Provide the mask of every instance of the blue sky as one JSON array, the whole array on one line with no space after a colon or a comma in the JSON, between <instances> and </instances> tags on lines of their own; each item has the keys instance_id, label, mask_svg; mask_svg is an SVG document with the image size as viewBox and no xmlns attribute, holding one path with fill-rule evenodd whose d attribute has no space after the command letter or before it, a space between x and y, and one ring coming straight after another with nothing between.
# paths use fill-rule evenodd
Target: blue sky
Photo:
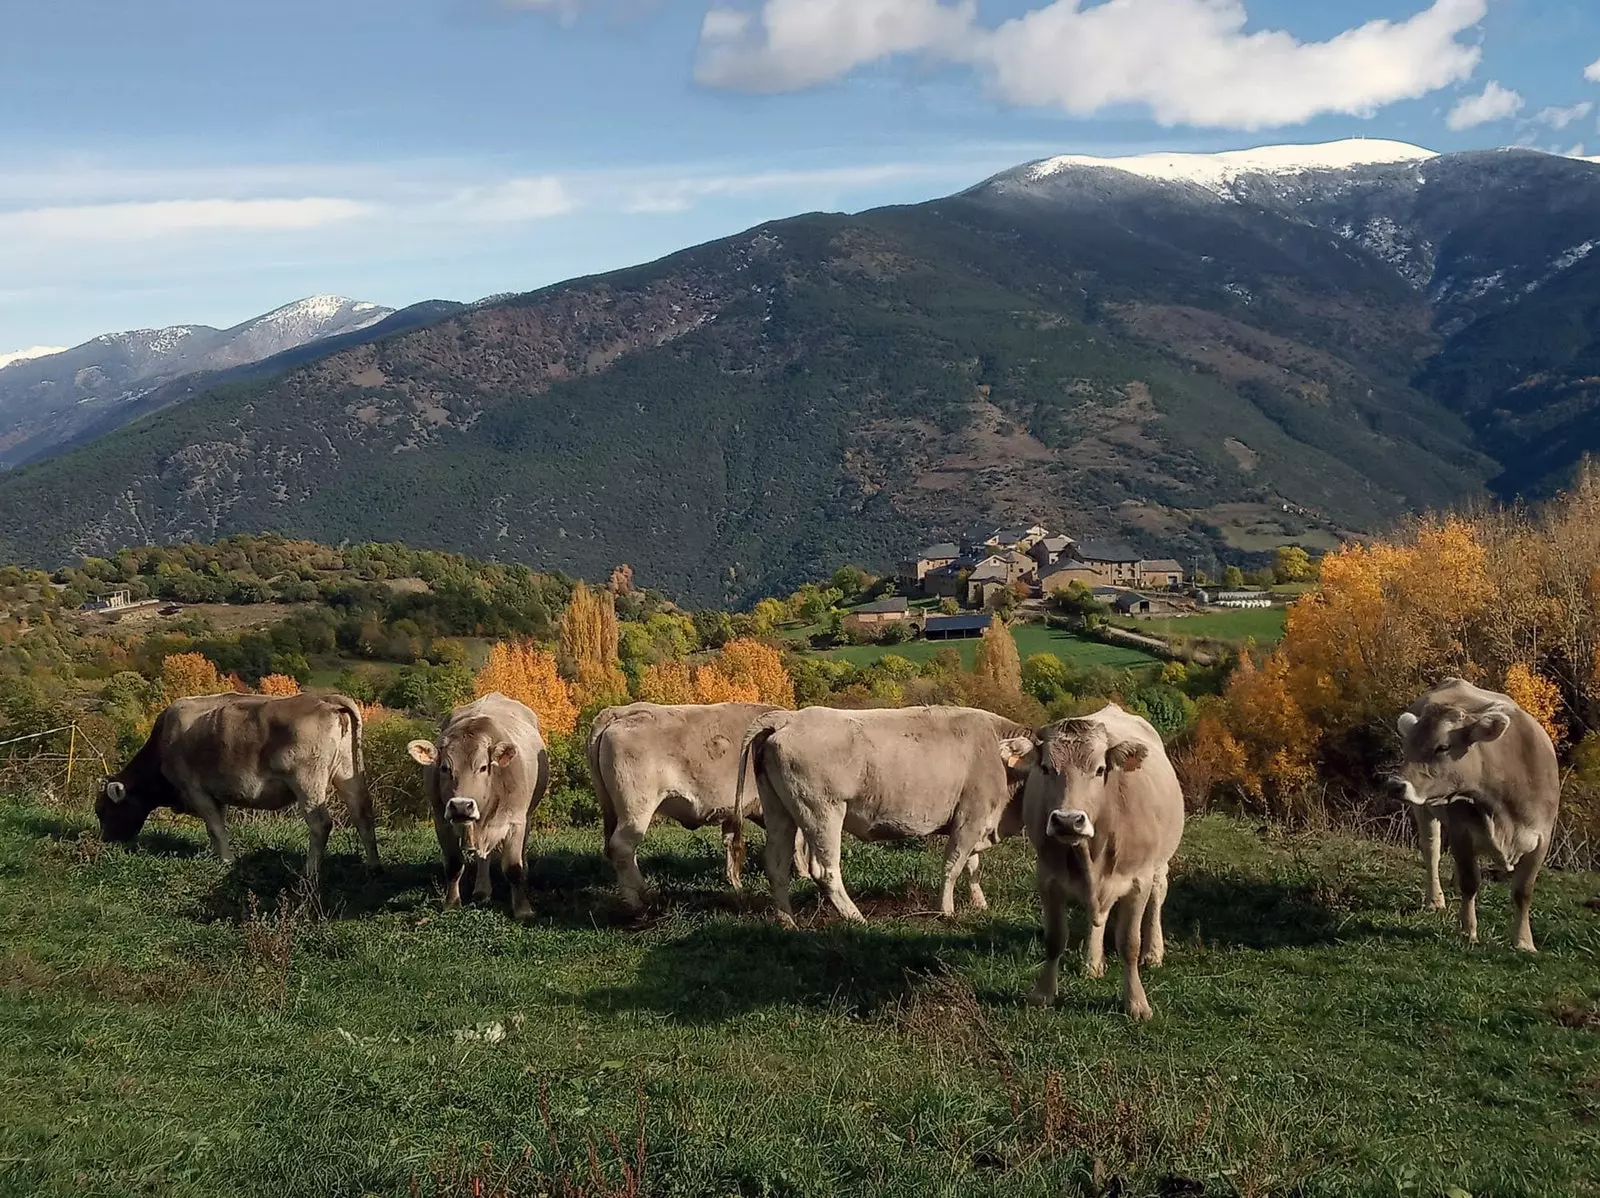
<instances>
[{"instance_id":1,"label":"blue sky","mask_svg":"<svg viewBox=\"0 0 1600 1198\"><path fill-rule=\"evenodd\" d=\"M944 195L1014 163L1049 154L1221 149L1358 136L1395 138L1442 150L1522 143L1557 152L1600 153L1600 4L1571 0L644 0L0 0L0 349L72 344L102 331L188 322L226 325L303 295L331 291L397 306L431 297L470 299L638 262L775 217L816 209L853 210Z\"/></svg>"}]
</instances>

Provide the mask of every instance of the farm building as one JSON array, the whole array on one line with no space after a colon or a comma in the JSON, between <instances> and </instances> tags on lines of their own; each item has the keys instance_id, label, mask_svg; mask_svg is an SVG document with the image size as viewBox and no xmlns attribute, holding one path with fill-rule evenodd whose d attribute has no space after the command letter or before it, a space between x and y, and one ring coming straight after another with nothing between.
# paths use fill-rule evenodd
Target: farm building
<instances>
[{"instance_id":1,"label":"farm building","mask_svg":"<svg viewBox=\"0 0 1600 1198\"><path fill-rule=\"evenodd\" d=\"M925 619L923 633L926 640L962 639L979 636L991 625L992 617L986 614L970 614L972 615L930 616Z\"/></svg>"}]
</instances>

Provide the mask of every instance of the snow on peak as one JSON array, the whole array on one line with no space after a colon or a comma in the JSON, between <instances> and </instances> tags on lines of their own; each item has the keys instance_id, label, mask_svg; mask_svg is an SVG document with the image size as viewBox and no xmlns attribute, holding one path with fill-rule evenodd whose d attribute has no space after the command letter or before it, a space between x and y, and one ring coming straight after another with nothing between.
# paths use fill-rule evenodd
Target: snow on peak
<instances>
[{"instance_id":1,"label":"snow on peak","mask_svg":"<svg viewBox=\"0 0 1600 1198\"><path fill-rule=\"evenodd\" d=\"M1042 180L1068 169L1085 167L1119 170L1155 180L1189 182L1222 194L1236 178L1248 175L1287 175L1326 170L1344 170L1360 166L1420 162L1437 157L1436 152L1402 142L1359 138L1319 144L1271 146L1215 153L1155 153L1119 158L1103 158L1081 155L1058 156L1032 164L1026 171L1030 181Z\"/></svg>"},{"instance_id":2,"label":"snow on peak","mask_svg":"<svg viewBox=\"0 0 1600 1198\"><path fill-rule=\"evenodd\" d=\"M0 370L13 363L27 361L64 352L69 347L57 346L35 346L7 353L0 353Z\"/></svg>"}]
</instances>

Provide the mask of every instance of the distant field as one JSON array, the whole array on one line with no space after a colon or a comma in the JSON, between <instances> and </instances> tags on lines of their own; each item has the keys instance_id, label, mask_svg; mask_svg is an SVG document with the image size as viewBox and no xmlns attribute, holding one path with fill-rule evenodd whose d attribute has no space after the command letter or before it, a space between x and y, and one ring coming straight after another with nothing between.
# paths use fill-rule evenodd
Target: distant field
<instances>
[{"instance_id":1,"label":"distant field","mask_svg":"<svg viewBox=\"0 0 1600 1198\"><path fill-rule=\"evenodd\" d=\"M1157 664L1158 658L1137 649L1110 645L1079 637L1038 624L1025 624L1015 628L1012 633L1022 659L1040 653L1052 653L1068 664L1078 666L1106 666L1117 669L1138 668ZM918 663L930 660L942 647L954 647L961 653L963 662L970 668L974 660L978 638L966 640L942 642L921 641L893 646L868 645L847 647L826 651L823 655L844 659L859 665L870 664L886 654L896 654Z\"/></svg>"},{"instance_id":2,"label":"distant field","mask_svg":"<svg viewBox=\"0 0 1600 1198\"><path fill-rule=\"evenodd\" d=\"M1191 637L1207 637L1231 643L1241 643L1247 638L1254 638L1259 645L1274 644L1283 637L1286 610L1280 608L1212 612L1186 617L1143 619L1117 619L1117 624L1128 629L1160 637L1184 636Z\"/></svg>"}]
</instances>

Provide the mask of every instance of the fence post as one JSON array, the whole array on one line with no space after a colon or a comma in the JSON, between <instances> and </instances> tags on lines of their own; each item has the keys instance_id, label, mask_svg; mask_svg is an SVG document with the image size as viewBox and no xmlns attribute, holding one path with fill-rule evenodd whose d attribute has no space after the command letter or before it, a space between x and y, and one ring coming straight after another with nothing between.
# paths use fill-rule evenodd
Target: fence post
<instances>
[{"instance_id":1,"label":"fence post","mask_svg":"<svg viewBox=\"0 0 1600 1198\"><path fill-rule=\"evenodd\" d=\"M71 793L72 777L74 766L77 731L77 727L74 722L70 728L69 741L64 792L64 798L66 802L71 803Z\"/></svg>"}]
</instances>

